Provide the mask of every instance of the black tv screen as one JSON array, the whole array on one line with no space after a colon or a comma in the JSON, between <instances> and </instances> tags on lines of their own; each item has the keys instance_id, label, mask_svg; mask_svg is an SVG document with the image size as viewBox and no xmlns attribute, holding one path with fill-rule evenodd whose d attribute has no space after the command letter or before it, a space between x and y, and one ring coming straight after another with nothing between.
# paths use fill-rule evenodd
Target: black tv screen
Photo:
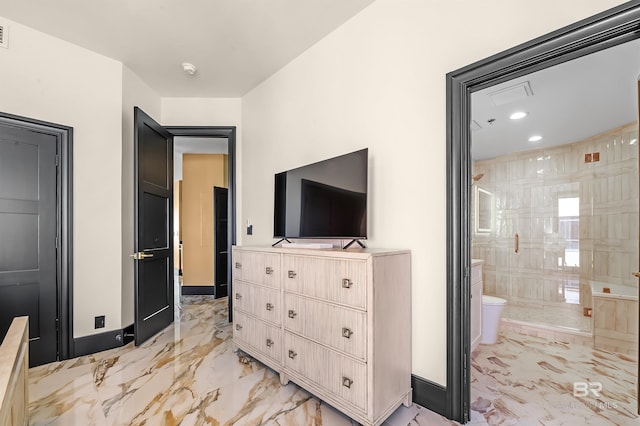
<instances>
[{"instance_id":1,"label":"black tv screen","mask_svg":"<svg viewBox=\"0 0 640 426\"><path fill-rule=\"evenodd\" d=\"M340 238L363 239L367 238L367 196L368 148L280 173L275 175L274 214L274 238Z\"/></svg>"}]
</instances>

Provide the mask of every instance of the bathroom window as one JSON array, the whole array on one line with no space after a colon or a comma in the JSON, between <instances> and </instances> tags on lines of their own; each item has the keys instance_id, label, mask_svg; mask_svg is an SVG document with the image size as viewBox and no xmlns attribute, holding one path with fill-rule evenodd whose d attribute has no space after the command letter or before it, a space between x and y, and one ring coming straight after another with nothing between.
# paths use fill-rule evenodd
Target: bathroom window
<instances>
[{"instance_id":1,"label":"bathroom window","mask_svg":"<svg viewBox=\"0 0 640 426\"><path fill-rule=\"evenodd\" d=\"M579 197L558 198L558 234L560 238L564 240L564 253L558 259L558 266L579 267Z\"/></svg>"}]
</instances>

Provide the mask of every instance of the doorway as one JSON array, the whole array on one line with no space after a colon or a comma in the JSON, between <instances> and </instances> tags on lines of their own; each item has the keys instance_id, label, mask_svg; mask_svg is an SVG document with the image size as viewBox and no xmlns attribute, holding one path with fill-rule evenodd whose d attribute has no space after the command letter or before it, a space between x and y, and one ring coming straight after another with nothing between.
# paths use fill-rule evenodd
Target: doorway
<instances>
[{"instance_id":1,"label":"doorway","mask_svg":"<svg viewBox=\"0 0 640 426\"><path fill-rule=\"evenodd\" d=\"M185 126L167 126L166 129L176 138L184 138L186 144L191 143L200 143L204 140L208 140L210 144L214 143L218 144L226 141L227 149L227 166L225 171L227 192L227 217L226 224L221 226L226 227L226 249L227 253L231 253L231 248L236 242L236 128L232 126L199 126L195 127ZM216 275L225 276L227 285L226 290L227 294L231 294L231 288L232 284L231 277L232 272L230 256L227 256L226 265L220 268L216 268ZM232 322L233 302L231 298L228 299L228 321ZM222 247L218 246L215 250L223 252ZM209 199L213 200L213 188L211 188L211 195ZM220 286L219 294L223 293L224 289ZM218 279L222 282L222 277Z\"/></svg>"},{"instance_id":2,"label":"doorway","mask_svg":"<svg viewBox=\"0 0 640 426\"><path fill-rule=\"evenodd\" d=\"M29 315L30 367L68 358L72 352L72 319L69 313L72 302L71 267L71 150L72 128L8 114L0 113L0 305L0 339L4 336L14 316Z\"/></svg>"},{"instance_id":3,"label":"doorway","mask_svg":"<svg viewBox=\"0 0 640 426\"><path fill-rule=\"evenodd\" d=\"M479 90L638 38L637 29L640 24L640 3L630 2L484 60L448 74L447 79L447 283L447 389L437 389L441 397L434 409L452 419L463 422L469 421L470 377L470 291L471 233L469 217L472 208L470 192L471 172L471 131L470 126L471 94Z\"/></svg>"},{"instance_id":4,"label":"doorway","mask_svg":"<svg viewBox=\"0 0 640 426\"><path fill-rule=\"evenodd\" d=\"M226 295L227 273L227 261L226 257L228 234L227 224L228 214L228 169L229 159L227 138L174 137L174 188L176 188L174 203L174 226L175 242L180 244L173 250L179 252L180 265L178 265L180 287L179 292L184 295L215 295L216 299Z\"/></svg>"},{"instance_id":5,"label":"doorway","mask_svg":"<svg viewBox=\"0 0 640 426\"><path fill-rule=\"evenodd\" d=\"M136 197L134 217L135 228L134 257L136 261L134 284L134 330L136 345L143 343L147 339L173 322L175 294L174 276L174 241L176 237L173 232L174 172L173 168L174 158L173 146L175 137L226 138L229 147L228 178L229 193L228 252L235 241L235 127L163 127L138 107L134 107L134 148L136 176ZM231 277L231 266L227 265L227 276ZM229 321L232 317L232 307L229 305Z\"/></svg>"}]
</instances>

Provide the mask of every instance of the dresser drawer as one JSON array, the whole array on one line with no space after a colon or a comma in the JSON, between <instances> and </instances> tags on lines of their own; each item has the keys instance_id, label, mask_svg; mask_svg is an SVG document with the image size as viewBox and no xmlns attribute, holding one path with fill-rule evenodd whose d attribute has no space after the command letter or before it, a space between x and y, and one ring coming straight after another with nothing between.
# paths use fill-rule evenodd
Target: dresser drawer
<instances>
[{"instance_id":1,"label":"dresser drawer","mask_svg":"<svg viewBox=\"0 0 640 426\"><path fill-rule=\"evenodd\" d=\"M233 338L249 345L265 355L278 362L281 362L282 348L282 333L280 328L273 326L239 311L234 309Z\"/></svg>"},{"instance_id":2,"label":"dresser drawer","mask_svg":"<svg viewBox=\"0 0 640 426\"><path fill-rule=\"evenodd\" d=\"M308 338L330 346L360 359L366 362L366 346L367 342L366 329L366 314L361 311L346 308L326 303L289 293L285 293L284 300L284 324L287 329L303 335Z\"/></svg>"},{"instance_id":3,"label":"dresser drawer","mask_svg":"<svg viewBox=\"0 0 640 426\"><path fill-rule=\"evenodd\" d=\"M285 255L283 261L284 288L289 291L298 293L366 310L366 262L357 260L324 259L307 256Z\"/></svg>"},{"instance_id":4,"label":"dresser drawer","mask_svg":"<svg viewBox=\"0 0 640 426\"><path fill-rule=\"evenodd\" d=\"M233 250L233 276L234 280L241 280L280 289L281 284L280 254L247 251Z\"/></svg>"},{"instance_id":5,"label":"dresser drawer","mask_svg":"<svg viewBox=\"0 0 640 426\"><path fill-rule=\"evenodd\" d=\"M281 325L281 314L280 291L265 287L261 287L241 281L235 281L233 288L233 299L234 307L241 310L252 314L277 325Z\"/></svg>"},{"instance_id":6,"label":"dresser drawer","mask_svg":"<svg viewBox=\"0 0 640 426\"><path fill-rule=\"evenodd\" d=\"M285 332L284 339L284 361L285 367L315 383L335 395L365 411L366 409L366 393L367 389L366 378L366 364L357 361L301 337Z\"/></svg>"}]
</instances>

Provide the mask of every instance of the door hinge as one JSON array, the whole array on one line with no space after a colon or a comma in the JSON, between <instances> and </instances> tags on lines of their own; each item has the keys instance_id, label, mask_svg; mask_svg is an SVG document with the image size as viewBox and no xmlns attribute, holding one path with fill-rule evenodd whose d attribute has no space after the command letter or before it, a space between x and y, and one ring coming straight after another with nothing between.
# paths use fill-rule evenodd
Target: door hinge
<instances>
[{"instance_id":1,"label":"door hinge","mask_svg":"<svg viewBox=\"0 0 640 426\"><path fill-rule=\"evenodd\" d=\"M55 163L56 167L58 167L60 163L60 157L61 156L57 155L55 157Z\"/></svg>"},{"instance_id":2,"label":"door hinge","mask_svg":"<svg viewBox=\"0 0 640 426\"><path fill-rule=\"evenodd\" d=\"M55 242L55 248L58 249L59 247L59 240L57 236L56 235Z\"/></svg>"}]
</instances>

